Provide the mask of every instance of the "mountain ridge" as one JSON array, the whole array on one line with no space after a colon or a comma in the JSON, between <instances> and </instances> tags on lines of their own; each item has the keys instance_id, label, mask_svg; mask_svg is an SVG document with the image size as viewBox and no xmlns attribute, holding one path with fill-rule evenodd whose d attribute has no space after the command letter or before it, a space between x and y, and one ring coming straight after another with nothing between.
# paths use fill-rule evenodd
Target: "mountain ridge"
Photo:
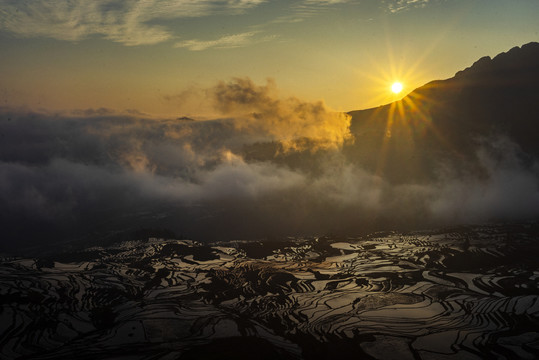
<instances>
[{"instance_id":1,"label":"mountain ridge","mask_svg":"<svg viewBox=\"0 0 539 360\"><path fill-rule=\"evenodd\" d=\"M350 130L357 141L346 149L352 159L365 157L364 153L370 153L385 146L388 150L387 158L390 168L384 172L392 181L401 182L422 180L412 174L397 176L406 172L402 164L413 157L418 157L430 168L436 162L449 161L455 165L464 158L472 170L478 172L476 154L482 138L506 136L520 148L523 154L539 158L539 149L533 133L534 123L539 117L539 110L536 105L539 101L539 43L534 42L513 48L492 58L483 56L471 66L456 73L454 77L444 80L436 80L416 89L399 101L373 108L347 112L352 117ZM372 170L374 159L364 163ZM422 155L420 151L429 152L429 156ZM439 141L432 141L431 137L436 137ZM367 136L379 138L374 141ZM427 178L432 178L432 172Z\"/></svg>"}]
</instances>

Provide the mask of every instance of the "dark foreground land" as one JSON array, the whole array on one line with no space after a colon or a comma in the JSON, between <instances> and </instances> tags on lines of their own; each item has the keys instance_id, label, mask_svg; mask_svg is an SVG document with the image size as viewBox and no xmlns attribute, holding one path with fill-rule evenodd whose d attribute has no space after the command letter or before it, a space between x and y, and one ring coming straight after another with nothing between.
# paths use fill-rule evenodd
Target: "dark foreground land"
<instances>
[{"instance_id":1,"label":"dark foreground land","mask_svg":"<svg viewBox=\"0 0 539 360\"><path fill-rule=\"evenodd\" d=\"M355 238L335 238L287 239L272 243L238 242L203 245L184 240L153 239L127 242L36 259L3 258L0 265L0 359L338 359L344 357L358 359L539 359L539 224L528 223L466 227L436 231L405 233L390 232Z\"/></svg>"}]
</instances>

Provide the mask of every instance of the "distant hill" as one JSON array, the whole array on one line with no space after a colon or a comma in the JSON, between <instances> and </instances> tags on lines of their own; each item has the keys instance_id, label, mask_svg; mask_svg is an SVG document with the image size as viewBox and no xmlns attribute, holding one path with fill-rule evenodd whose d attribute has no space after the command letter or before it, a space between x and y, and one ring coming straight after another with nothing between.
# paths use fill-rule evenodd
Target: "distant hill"
<instances>
[{"instance_id":1,"label":"distant hill","mask_svg":"<svg viewBox=\"0 0 539 360\"><path fill-rule=\"evenodd\" d=\"M368 170L375 171L389 181L395 183L430 181L435 176L441 164L458 168L462 171L478 173L482 171L476 154L481 140L503 135L519 146L524 162L529 158L539 158L539 144L537 140L539 116L539 43L534 42L512 49L493 58L483 57L468 68L458 72L450 79L431 82L413 91L400 101L375 108L348 112L352 117L351 130L356 142L345 146L344 151L349 159Z\"/></svg>"}]
</instances>

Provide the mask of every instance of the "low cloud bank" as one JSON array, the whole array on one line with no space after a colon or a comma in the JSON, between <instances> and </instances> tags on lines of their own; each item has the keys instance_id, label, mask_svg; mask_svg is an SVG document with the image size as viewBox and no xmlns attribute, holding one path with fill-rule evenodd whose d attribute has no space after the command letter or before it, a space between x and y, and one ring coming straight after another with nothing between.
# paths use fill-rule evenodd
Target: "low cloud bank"
<instances>
[{"instance_id":1,"label":"low cloud bank","mask_svg":"<svg viewBox=\"0 0 539 360\"><path fill-rule=\"evenodd\" d=\"M494 220L517 220L535 218L539 215L538 167L534 159L524 158L518 146L502 135L486 139L477 147L477 155L484 170L482 176L464 174L445 167L436 181L393 185L352 161L341 151L343 144L354 141L349 131L350 120L347 115L333 112L320 103L307 103L294 98L282 99L271 82L264 86L257 86L246 78L227 83L220 83L211 91L216 109L223 113L223 118L204 121L157 120L135 115L120 115L104 111L87 111L69 115L55 115L0 108L0 207L3 213L0 221L4 234L1 246L8 249L29 244L44 244L54 241L74 241L89 234L147 227L166 227L199 241L238 238L263 238L271 236L336 232L356 233L381 229L437 226ZM282 143L281 150L293 155L307 153L316 164L316 171L284 161L276 161L276 154L254 160L246 155L246 146L264 143Z\"/></svg>"},{"instance_id":2,"label":"low cloud bank","mask_svg":"<svg viewBox=\"0 0 539 360\"><path fill-rule=\"evenodd\" d=\"M299 144L296 140L306 138L325 148L338 148L347 140L351 138L349 131L350 123L350 117L342 113L331 111L321 102L305 102L293 97L282 99L278 97L278 93L273 81L269 80L266 86L258 86L249 79L237 79L233 82L221 82L210 92L213 96L215 108L225 115L233 116L235 129L253 134L263 135L270 140L279 141L290 147L298 149Z\"/></svg>"}]
</instances>

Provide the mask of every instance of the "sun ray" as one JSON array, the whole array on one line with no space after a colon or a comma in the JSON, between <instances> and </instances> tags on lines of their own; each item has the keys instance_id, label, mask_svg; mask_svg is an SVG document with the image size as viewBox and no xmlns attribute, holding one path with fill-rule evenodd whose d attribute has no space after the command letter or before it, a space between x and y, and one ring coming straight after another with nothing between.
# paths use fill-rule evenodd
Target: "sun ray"
<instances>
[{"instance_id":1,"label":"sun ray","mask_svg":"<svg viewBox=\"0 0 539 360\"><path fill-rule=\"evenodd\" d=\"M430 66L425 66L424 61L428 54L434 50L443 35L420 54L399 53L403 50L393 45L386 30L386 50L385 57L373 53L365 55L371 64L369 73L356 69L357 74L374 84L372 97L367 103L379 104L373 115L373 121L385 121L380 126L380 132L378 141L379 151L376 157L375 172L379 177L392 170L387 168L387 162L392 152L398 152L403 161L410 161L410 168L422 171L426 169L425 154L420 153L421 149L417 147L418 139L422 137L431 136L433 141L439 142L441 148L458 154L458 150L451 143L444 138L443 132L432 122L431 107L436 105L428 98L429 88L437 84L427 84L427 91L417 90L426 85L421 84L421 79L425 79Z\"/></svg>"}]
</instances>

